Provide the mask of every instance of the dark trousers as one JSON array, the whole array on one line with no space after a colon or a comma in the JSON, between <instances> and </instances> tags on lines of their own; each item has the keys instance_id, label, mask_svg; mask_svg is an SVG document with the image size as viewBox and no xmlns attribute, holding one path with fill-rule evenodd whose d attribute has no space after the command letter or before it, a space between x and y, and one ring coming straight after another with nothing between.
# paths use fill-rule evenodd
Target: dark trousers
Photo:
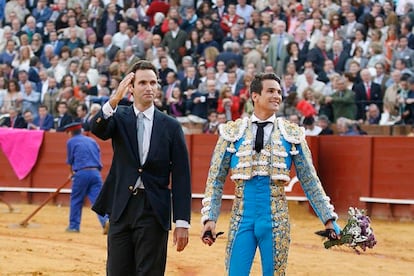
<instances>
[{"instance_id":1,"label":"dark trousers","mask_svg":"<svg viewBox=\"0 0 414 276\"><path fill-rule=\"evenodd\" d=\"M110 221L108 237L108 249L107 272L107 276L125 276L129 275L134 276L160 276L164 275L166 263L168 232L163 229L157 220L144 191L140 191L137 195L132 195L130 198L126 208L119 221L115 222Z\"/></svg>"}]
</instances>

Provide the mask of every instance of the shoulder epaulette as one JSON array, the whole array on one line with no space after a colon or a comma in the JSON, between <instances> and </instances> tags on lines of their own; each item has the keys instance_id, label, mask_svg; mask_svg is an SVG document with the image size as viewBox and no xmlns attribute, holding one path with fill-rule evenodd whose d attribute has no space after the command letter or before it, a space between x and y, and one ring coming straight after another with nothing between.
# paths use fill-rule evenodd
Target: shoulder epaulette
<instances>
[{"instance_id":1,"label":"shoulder epaulette","mask_svg":"<svg viewBox=\"0 0 414 276\"><path fill-rule=\"evenodd\" d=\"M243 118L245 119L238 119L235 121L230 121L225 124L223 124L219 125L219 132L221 137L225 140L233 143L238 140L241 139L248 125L248 118Z\"/></svg>"},{"instance_id":2,"label":"shoulder epaulette","mask_svg":"<svg viewBox=\"0 0 414 276\"><path fill-rule=\"evenodd\" d=\"M305 138L304 130L303 127L299 127L296 123L292 123L284 119L279 117L280 118L277 118L279 128L283 137L289 142L295 144L300 144Z\"/></svg>"}]
</instances>

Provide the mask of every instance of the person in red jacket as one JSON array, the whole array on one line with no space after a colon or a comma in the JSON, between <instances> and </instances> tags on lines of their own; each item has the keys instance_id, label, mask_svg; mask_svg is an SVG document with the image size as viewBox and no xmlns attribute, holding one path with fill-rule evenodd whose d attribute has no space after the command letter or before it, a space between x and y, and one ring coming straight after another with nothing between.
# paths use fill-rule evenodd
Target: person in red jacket
<instances>
[{"instance_id":1,"label":"person in red jacket","mask_svg":"<svg viewBox=\"0 0 414 276\"><path fill-rule=\"evenodd\" d=\"M151 28L154 24L154 15L158 12L162 12L165 16L168 13L170 6L167 2L168 1L160 0L155 0L153 1L152 1L146 13L149 17L150 19L150 26Z\"/></svg>"},{"instance_id":2,"label":"person in red jacket","mask_svg":"<svg viewBox=\"0 0 414 276\"><path fill-rule=\"evenodd\" d=\"M240 113L240 100L239 96L233 95L230 88L231 87L225 86L221 89L220 94L220 96L218 100L217 111L219 113L225 113L226 115L226 119L227 121L231 120L235 120L239 118L240 118L241 114Z\"/></svg>"}]
</instances>

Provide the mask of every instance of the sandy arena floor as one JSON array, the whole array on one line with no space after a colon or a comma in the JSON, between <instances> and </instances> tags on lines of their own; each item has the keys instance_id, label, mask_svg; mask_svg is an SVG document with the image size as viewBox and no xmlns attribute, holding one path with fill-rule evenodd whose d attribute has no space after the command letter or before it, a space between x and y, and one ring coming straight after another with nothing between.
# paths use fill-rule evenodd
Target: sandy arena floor
<instances>
[{"instance_id":1,"label":"sandy arena floor","mask_svg":"<svg viewBox=\"0 0 414 276\"><path fill-rule=\"evenodd\" d=\"M0 275L17 275L21 276L48 275L54 276L67 275L75 276L86 275L105 275L106 239L93 212L88 208L84 208L80 234L65 233L70 208L49 205L40 211L30 222L27 228L15 227L37 207L36 205L13 205L18 209L19 213L8 213L6 205L0 204ZM358 255L348 248L342 247L328 250L324 249L322 242L313 232L323 228L315 216L310 215L306 207L291 202L290 207L292 243L289 256L288 275L365 275L413 275L414 267L414 223L377 220L372 221L378 243L374 249ZM170 240L166 275L188 276L193 275L224 275L224 254L226 235L220 237L213 247L204 246L199 239L200 225L200 215L193 213L193 226L190 232L190 242L187 248L181 253L176 252ZM227 232L228 214L222 214L217 229ZM250 275L261 275L259 261L257 256Z\"/></svg>"}]
</instances>

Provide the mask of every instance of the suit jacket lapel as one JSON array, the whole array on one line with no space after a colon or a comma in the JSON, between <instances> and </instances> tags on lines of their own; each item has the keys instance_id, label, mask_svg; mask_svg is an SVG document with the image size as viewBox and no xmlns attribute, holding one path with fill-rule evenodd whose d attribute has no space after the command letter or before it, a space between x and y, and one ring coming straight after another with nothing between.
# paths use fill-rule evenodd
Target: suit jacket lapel
<instances>
[{"instance_id":1,"label":"suit jacket lapel","mask_svg":"<svg viewBox=\"0 0 414 276\"><path fill-rule=\"evenodd\" d=\"M137 125L135 113L132 105L128 108L128 112L125 113L126 118L125 119L125 128L127 132L128 139L130 140L129 143L132 147L131 151L138 164L139 162L139 154L138 150L137 133Z\"/></svg>"},{"instance_id":2,"label":"suit jacket lapel","mask_svg":"<svg viewBox=\"0 0 414 276\"><path fill-rule=\"evenodd\" d=\"M156 152L156 150L161 141L161 137L160 133L164 133L162 131L164 127L164 119L161 115L161 112L157 109L155 107L154 116L153 126L152 128L150 142L148 155L146 159L147 160L148 160L153 157L153 156Z\"/></svg>"}]
</instances>

